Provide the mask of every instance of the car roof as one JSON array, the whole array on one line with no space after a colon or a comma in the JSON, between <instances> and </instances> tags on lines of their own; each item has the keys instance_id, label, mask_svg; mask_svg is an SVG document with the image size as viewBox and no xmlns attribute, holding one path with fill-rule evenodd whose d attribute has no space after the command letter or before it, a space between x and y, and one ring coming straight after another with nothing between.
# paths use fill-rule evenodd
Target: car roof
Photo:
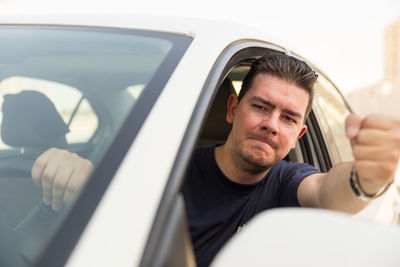
<instances>
[{"instance_id":1,"label":"car roof","mask_svg":"<svg viewBox=\"0 0 400 267\"><path fill-rule=\"evenodd\" d=\"M24 15L0 16L0 25L27 25L60 26L104 28L131 29L176 34L193 38L191 47L195 46L201 49L189 49L196 52L203 51L201 47L214 50L213 51L207 50L210 57L212 57L212 52L219 53L224 50L227 46L245 41L253 41L270 44L292 54L299 58L308 62L312 68L320 73L324 74L317 66L308 60L304 59L297 51L293 44L288 45L286 42L273 35L268 33L268 26L262 29L250 25L248 21L247 24L241 24L231 21L172 15L144 14L92 14L69 14L47 15ZM276 27L276 25L271 24L270 27Z\"/></svg>"},{"instance_id":2,"label":"car roof","mask_svg":"<svg viewBox=\"0 0 400 267\"><path fill-rule=\"evenodd\" d=\"M270 44L283 50L309 63L313 69L326 76L326 74L314 64L302 57L298 50L293 42L289 45L284 41L280 39L276 36L268 33L268 25L262 29L255 26L250 26L250 22L244 22L248 24L241 24L231 21L194 17L170 15L148 14L85 14L80 14L35 15L24 15L0 16L0 25L31 25L80 27L132 29L174 34L186 36L193 38L191 48L195 42L198 47L203 47L212 40L212 46L207 45L207 48L215 50L214 52L224 50L228 45L246 41L255 41ZM270 28L277 27L271 23ZM193 49L197 52L199 50Z\"/></svg>"},{"instance_id":3,"label":"car roof","mask_svg":"<svg viewBox=\"0 0 400 267\"><path fill-rule=\"evenodd\" d=\"M204 38L213 40L213 42L226 42L244 39L267 40L272 43L282 45L285 43L276 37L260 30L255 27L240 24L233 22L193 17L159 15L99 14L63 14L61 15L5 16L0 18L0 25L47 25L62 26L99 27L121 28L136 29L177 34L189 36L193 38ZM218 38L215 38L217 34Z\"/></svg>"}]
</instances>

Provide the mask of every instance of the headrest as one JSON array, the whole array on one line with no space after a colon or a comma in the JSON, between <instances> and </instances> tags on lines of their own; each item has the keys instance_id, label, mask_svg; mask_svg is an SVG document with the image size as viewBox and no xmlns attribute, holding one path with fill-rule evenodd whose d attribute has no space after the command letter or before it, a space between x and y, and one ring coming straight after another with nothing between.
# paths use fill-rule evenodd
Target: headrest
<instances>
[{"instance_id":1,"label":"headrest","mask_svg":"<svg viewBox=\"0 0 400 267\"><path fill-rule=\"evenodd\" d=\"M64 148L67 144L65 134L69 132L69 129L57 111L53 103L43 94L36 91L25 90L17 94L8 94L4 96L2 108L3 118L1 128L1 137L4 143L10 146L21 147L26 147L44 149L52 147Z\"/></svg>"}]
</instances>

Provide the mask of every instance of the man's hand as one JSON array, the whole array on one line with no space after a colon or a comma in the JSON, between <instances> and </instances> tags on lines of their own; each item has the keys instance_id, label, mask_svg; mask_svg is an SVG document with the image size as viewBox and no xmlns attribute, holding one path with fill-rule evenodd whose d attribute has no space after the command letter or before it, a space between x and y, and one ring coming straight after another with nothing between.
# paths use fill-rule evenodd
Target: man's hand
<instances>
[{"instance_id":1,"label":"man's hand","mask_svg":"<svg viewBox=\"0 0 400 267\"><path fill-rule=\"evenodd\" d=\"M81 188L87 179L93 167L92 163L88 160L68 151L55 148L51 148L38 157L34 163L32 169L32 178L36 185L42 189L43 200L46 205L51 205L53 210L57 211L61 210L64 204L72 200L77 191Z\"/></svg>"},{"instance_id":2,"label":"man's hand","mask_svg":"<svg viewBox=\"0 0 400 267\"><path fill-rule=\"evenodd\" d=\"M386 186L393 181L400 157L400 120L381 115L370 115L363 119L351 113L346 120L346 133L351 142L353 153L355 160L355 168L360 178L360 182L363 188L367 193L372 194L376 193L382 188Z\"/></svg>"}]
</instances>

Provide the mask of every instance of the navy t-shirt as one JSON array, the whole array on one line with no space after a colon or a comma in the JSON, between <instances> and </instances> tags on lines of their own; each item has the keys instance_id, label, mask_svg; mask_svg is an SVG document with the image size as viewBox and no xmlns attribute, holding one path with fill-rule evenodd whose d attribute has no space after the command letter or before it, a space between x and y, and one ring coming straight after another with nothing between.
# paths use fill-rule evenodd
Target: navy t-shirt
<instances>
[{"instance_id":1,"label":"navy t-shirt","mask_svg":"<svg viewBox=\"0 0 400 267\"><path fill-rule=\"evenodd\" d=\"M310 165L305 164L282 161L273 166L262 180L254 184L238 184L228 179L219 168L215 160L214 151L216 145L197 148L188 169L185 182L182 190L187 210L189 227L197 262L199 267L208 266L221 247L256 214L264 210L279 207L299 206L297 195L297 189L302 180L308 176L319 171Z\"/></svg>"}]
</instances>

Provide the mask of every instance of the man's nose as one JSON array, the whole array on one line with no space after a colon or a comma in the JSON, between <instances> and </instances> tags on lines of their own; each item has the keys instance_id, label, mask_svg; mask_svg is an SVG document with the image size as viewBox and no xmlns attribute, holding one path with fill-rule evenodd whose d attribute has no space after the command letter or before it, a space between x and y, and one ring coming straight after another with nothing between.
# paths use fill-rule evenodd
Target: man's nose
<instances>
[{"instance_id":1,"label":"man's nose","mask_svg":"<svg viewBox=\"0 0 400 267\"><path fill-rule=\"evenodd\" d=\"M280 126L280 119L279 121L280 115L276 112L271 112L271 113L264 117L261 123L261 129L269 132L274 135L277 135L279 132Z\"/></svg>"}]
</instances>

